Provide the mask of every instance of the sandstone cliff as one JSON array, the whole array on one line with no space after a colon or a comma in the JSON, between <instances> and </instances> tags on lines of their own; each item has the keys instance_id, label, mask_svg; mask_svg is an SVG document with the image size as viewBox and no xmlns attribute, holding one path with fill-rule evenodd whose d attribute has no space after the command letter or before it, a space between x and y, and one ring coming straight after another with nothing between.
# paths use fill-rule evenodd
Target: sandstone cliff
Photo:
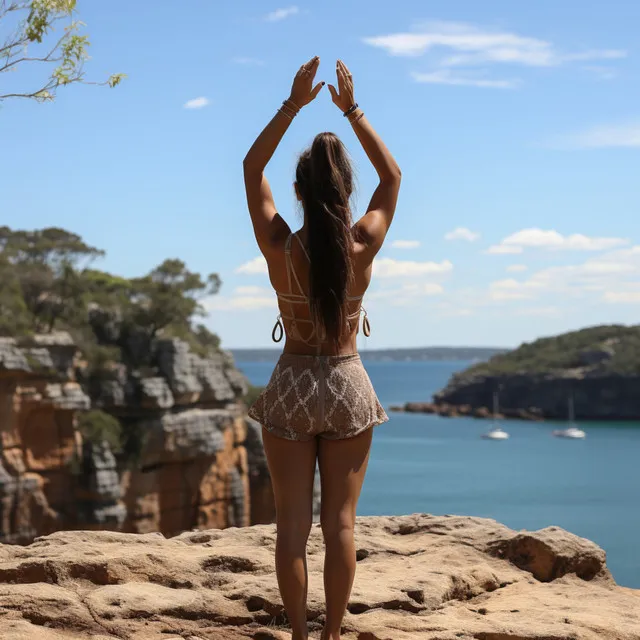
<instances>
[{"instance_id":1,"label":"sandstone cliff","mask_svg":"<svg viewBox=\"0 0 640 640\"><path fill-rule=\"evenodd\" d=\"M274 509L258 425L245 418L240 400L246 391L246 382L227 353L220 352L205 358L194 355L183 340L158 338L144 343L144 367L115 362L96 375L86 376L82 356L70 336L64 332L18 339L0 338L0 542L25 543L40 535L61 529L107 529L142 533L158 530L169 536L193 528L219 528L272 521ZM78 416L92 407L101 409L118 418L130 444L127 455L112 451L107 442L84 440L77 427Z\"/></svg>"},{"instance_id":2,"label":"sandstone cliff","mask_svg":"<svg viewBox=\"0 0 640 640\"><path fill-rule=\"evenodd\" d=\"M605 565L605 553L591 542L556 528L517 533L493 521L475 518L417 515L387 518L360 518L357 525L358 571L344 626L344 640L640 640L640 592L616 586ZM160 534L137 535L108 532L61 532L39 539L28 547L0 546L0 636L5 640L51 640L91 638L102 640L177 640L288 639L273 566L275 533L273 525L249 528L191 532L167 540ZM314 525L309 544L310 589L308 615L313 638L318 638L323 619L322 570L323 548L320 529Z\"/></svg>"}]
</instances>

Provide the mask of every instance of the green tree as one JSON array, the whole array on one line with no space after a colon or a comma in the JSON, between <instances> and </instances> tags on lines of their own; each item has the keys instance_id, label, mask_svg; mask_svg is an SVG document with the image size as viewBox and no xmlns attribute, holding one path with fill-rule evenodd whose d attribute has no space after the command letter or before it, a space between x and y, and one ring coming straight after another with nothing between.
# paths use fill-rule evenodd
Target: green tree
<instances>
[{"instance_id":1,"label":"green tree","mask_svg":"<svg viewBox=\"0 0 640 640\"><path fill-rule=\"evenodd\" d=\"M19 230L13 231L7 227L1 227L0 232L0 253L6 265L13 267L13 276L19 285L23 300L32 317L33 329L38 332L50 332L59 318L74 316L80 314L84 304L83 294L85 286L78 268L105 254L100 250L86 244L80 236L55 227L32 231Z\"/></svg>"},{"instance_id":2,"label":"green tree","mask_svg":"<svg viewBox=\"0 0 640 640\"><path fill-rule=\"evenodd\" d=\"M29 98L41 102L53 100L59 87L75 83L107 85L111 87L117 86L125 76L121 74L111 75L105 82L88 82L85 78L84 66L89 57L88 50L90 43L87 35L82 34L84 23L75 19L76 9L76 0L0 0L0 77L6 82L0 82L0 102L10 98ZM44 67L46 72L36 86L29 88L3 89L2 84L6 85L7 74L22 67ZM52 33L61 27L57 34Z\"/></svg>"},{"instance_id":3,"label":"green tree","mask_svg":"<svg viewBox=\"0 0 640 640\"><path fill-rule=\"evenodd\" d=\"M189 271L183 261L176 259L168 259L145 276L131 280L132 290L130 314L132 322L139 326L146 327L152 337L160 330L172 325L177 329L190 326L193 317L205 313L198 301L201 297L217 293L221 284L218 274L210 274L203 280L201 275Z\"/></svg>"},{"instance_id":4,"label":"green tree","mask_svg":"<svg viewBox=\"0 0 640 640\"><path fill-rule=\"evenodd\" d=\"M104 252L85 243L80 236L59 228L25 231L0 226L0 335L16 336L31 333L50 332L57 328L69 331L85 356L88 376L108 372L114 361L124 362L133 368L144 367L152 355L151 342L159 333L167 337L177 337L188 342L194 352L202 356L208 356L219 347L219 337L194 320L205 313L200 303L202 296L215 294L221 285L217 273L205 277L190 271L182 260L175 259L166 260L144 277L129 279L91 268L89 264Z\"/></svg>"},{"instance_id":5,"label":"green tree","mask_svg":"<svg viewBox=\"0 0 640 640\"><path fill-rule=\"evenodd\" d=\"M21 287L14 268L4 255L0 252L0 336L17 336L28 334L32 327L32 319L23 297Z\"/></svg>"}]
</instances>

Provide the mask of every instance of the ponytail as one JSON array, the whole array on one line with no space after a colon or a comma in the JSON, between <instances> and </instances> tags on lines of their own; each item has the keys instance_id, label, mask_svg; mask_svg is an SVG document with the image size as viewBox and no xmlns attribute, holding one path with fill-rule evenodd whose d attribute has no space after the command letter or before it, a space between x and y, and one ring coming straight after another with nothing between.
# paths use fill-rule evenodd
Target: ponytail
<instances>
[{"instance_id":1,"label":"ponytail","mask_svg":"<svg viewBox=\"0 0 640 640\"><path fill-rule=\"evenodd\" d=\"M324 329L325 336L337 343L343 333L346 323L347 292L353 278L352 255L352 219L349 201L353 190L353 171L345 146L334 133L321 133L314 140L310 148L301 155L296 172L296 181L306 216L310 263L309 293L311 313L320 330Z\"/></svg>"}]
</instances>

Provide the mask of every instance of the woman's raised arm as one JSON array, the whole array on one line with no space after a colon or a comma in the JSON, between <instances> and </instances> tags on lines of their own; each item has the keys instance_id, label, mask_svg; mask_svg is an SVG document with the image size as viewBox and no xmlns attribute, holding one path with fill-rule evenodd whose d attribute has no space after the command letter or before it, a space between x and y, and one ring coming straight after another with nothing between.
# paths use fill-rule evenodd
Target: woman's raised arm
<instances>
[{"instance_id":1,"label":"woman's raised arm","mask_svg":"<svg viewBox=\"0 0 640 640\"><path fill-rule=\"evenodd\" d=\"M317 56L300 68L294 79L290 97L285 102L258 137L248 152L243 162L245 186L248 205L258 245L263 253L268 252L273 245L286 222L278 215L268 181L264 175L265 169L292 121L302 107L313 101L325 83L313 84L320 60Z\"/></svg>"},{"instance_id":2,"label":"woman's raised arm","mask_svg":"<svg viewBox=\"0 0 640 640\"><path fill-rule=\"evenodd\" d=\"M401 171L393 156L367 119L355 101L353 79L345 64L339 60L337 66L338 90L332 85L328 85L333 101L349 120L362 146L379 177L379 184L373 195L366 213L356 224L361 239L372 248L372 258L381 247L392 221L396 207L401 180Z\"/></svg>"}]
</instances>

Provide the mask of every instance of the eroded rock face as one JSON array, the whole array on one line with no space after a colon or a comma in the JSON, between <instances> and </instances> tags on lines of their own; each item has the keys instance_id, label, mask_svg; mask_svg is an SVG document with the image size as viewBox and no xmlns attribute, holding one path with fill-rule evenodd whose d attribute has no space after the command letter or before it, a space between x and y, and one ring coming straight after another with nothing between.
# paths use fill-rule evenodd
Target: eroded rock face
<instances>
[{"instance_id":1,"label":"eroded rock face","mask_svg":"<svg viewBox=\"0 0 640 640\"><path fill-rule=\"evenodd\" d=\"M58 333L19 342L12 339L0 339L0 542L29 543L34 537L62 529L105 529L141 533L157 531L170 535L195 528L239 526L272 521L274 513L271 485L253 423L248 430L239 397L246 391L246 381L226 352L205 360L190 352L187 344L177 339L159 340L146 346L148 352L142 355L143 339L133 336L136 356L145 362L144 370L117 364L98 379L84 380L82 386L76 380L77 349L67 333ZM99 408L118 417L126 430L136 434L138 449L135 460L116 458L106 443L83 443L77 428L78 414L91 408ZM107 337L119 328L115 322L104 330Z\"/></svg>"},{"instance_id":2,"label":"eroded rock face","mask_svg":"<svg viewBox=\"0 0 640 640\"><path fill-rule=\"evenodd\" d=\"M350 640L640 640L640 592L617 587L606 568L603 551L590 542L559 529L517 533L493 521L476 518L418 515L388 518L359 518L357 525L358 570L341 637ZM274 571L275 527L259 526L250 528L188 532L167 540L159 534L136 535L107 532L60 532L38 540L28 547L0 546L0 636L4 639L53 640L59 638L143 639L166 638L173 640L289 639ZM309 543L310 589L308 603L308 618L312 638L319 638L324 612L322 585L323 544L319 526L314 526Z\"/></svg>"},{"instance_id":3,"label":"eroded rock face","mask_svg":"<svg viewBox=\"0 0 640 640\"><path fill-rule=\"evenodd\" d=\"M490 416L494 392L500 389L500 411L506 418L535 420L542 419L568 419L568 398L574 398L575 418L587 420L640 420L640 375L621 375L599 372L597 365L590 369L585 368L542 374L518 374L497 376L475 375L465 372L454 374L445 388L434 395L433 412L442 414L463 406L471 406L478 417ZM601 354L590 353L584 357L595 361Z\"/></svg>"}]
</instances>

